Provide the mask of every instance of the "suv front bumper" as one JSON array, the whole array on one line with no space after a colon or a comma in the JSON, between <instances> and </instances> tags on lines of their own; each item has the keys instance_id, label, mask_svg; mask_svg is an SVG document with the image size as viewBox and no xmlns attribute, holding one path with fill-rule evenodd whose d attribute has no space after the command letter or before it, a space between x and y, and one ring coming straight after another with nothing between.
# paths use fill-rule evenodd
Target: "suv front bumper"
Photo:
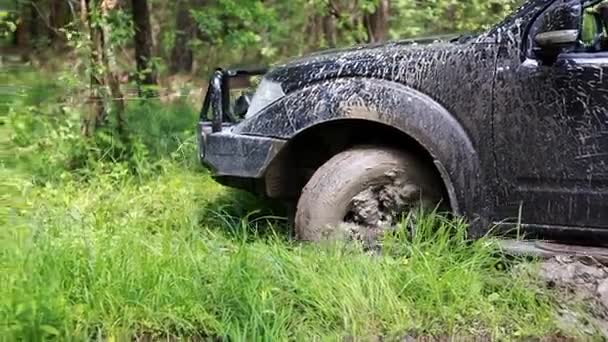
<instances>
[{"instance_id":1,"label":"suv front bumper","mask_svg":"<svg viewBox=\"0 0 608 342\"><path fill-rule=\"evenodd\" d=\"M224 71L218 68L214 73L210 81L208 90L202 107L198 126L199 154L202 163L209 168L222 183L242 188L243 179L259 179L263 177L267 167L284 145L286 141L284 140L266 137L243 135L232 133L233 127L239 119L231 113L229 96L230 88L229 79L243 76L247 77L264 74L266 69L244 69Z\"/></svg>"},{"instance_id":2,"label":"suv front bumper","mask_svg":"<svg viewBox=\"0 0 608 342\"><path fill-rule=\"evenodd\" d=\"M211 169L215 176L223 176L258 179L263 177L267 167L287 141L283 140L265 137L241 135L232 133L232 127L228 125L223 125L223 129L218 132L213 132L211 122L199 122L199 149L201 162L206 166Z\"/></svg>"}]
</instances>

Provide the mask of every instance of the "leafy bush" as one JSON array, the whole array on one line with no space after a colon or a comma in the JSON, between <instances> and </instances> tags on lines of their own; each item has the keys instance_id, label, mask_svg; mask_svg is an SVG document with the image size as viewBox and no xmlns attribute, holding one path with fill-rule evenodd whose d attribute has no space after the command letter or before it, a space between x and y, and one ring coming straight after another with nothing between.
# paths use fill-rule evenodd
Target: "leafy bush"
<instances>
[{"instance_id":1,"label":"leafy bush","mask_svg":"<svg viewBox=\"0 0 608 342\"><path fill-rule=\"evenodd\" d=\"M378 0L353 1L335 0L300 0L267 4L245 0L223 0L201 7L193 7L192 12L202 34L202 38L195 41L201 59L206 61L204 68L214 68L216 64L227 66L232 64L274 62L278 59L290 57L329 46L320 23L329 18L334 18L337 32L337 46L345 46L367 42L367 30L363 24L363 16L372 13L378 4ZM441 0L425 1L391 0L390 39L403 39L426 35L466 32L479 32L498 22L512 12L524 0L469 0L463 1ZM331 9L336 9L339 13L332 13Z\"/></svg>"},{"instance_id":2,"label":"leafy bush","mask_svg":"<svg viewBox=\"0 0 608 342\"><path fill-rule=\"evenodd\" d=\"M74 175L86 177L107 167L104 163L120 164L131 173L142 176L158 171L159 163L162 159L169 158L193 167L196 163L196 146L194 129L197 115L196 111L185 101L178 101L168 104L153 100L129 102L127 106L127 127L129 140L127 145L110 126L98 130L92 138L84 140L80 132L81 112L88 109L79 104L74 104L64 91L46 77L42 83L34 80L36 74L29 70L20 70L18 74L6 80L19 89L16 96L7 96L4 104L9 110L3 119L10 128L8 132L11 145L11 157L8 162L28 169L34 177L36 182L41 183L57 179L69 172Z\"/></svg>"}]
</instances>

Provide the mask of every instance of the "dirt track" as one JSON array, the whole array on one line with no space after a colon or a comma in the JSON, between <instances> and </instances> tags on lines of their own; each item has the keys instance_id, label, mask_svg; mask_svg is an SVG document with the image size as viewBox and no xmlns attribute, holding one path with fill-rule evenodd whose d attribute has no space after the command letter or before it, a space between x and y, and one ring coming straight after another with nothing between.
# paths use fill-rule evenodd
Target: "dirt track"
<instances>
[{"instance_id":1,"label":"dirt track","mask_svg":"<svg viewBox=\"0 0 608 342\"><path fill-rule=\"evenodd\" d=\"M560 321L563 325L577 328L591 334L598 330L608 339L608 269L605 262L592 257L557 256L542 262L539 274L548 287L556 289L564 293ZM588 309L589 317L581 317L569 310L567 303L583 303Z\"/></svg>"}]
</instances>

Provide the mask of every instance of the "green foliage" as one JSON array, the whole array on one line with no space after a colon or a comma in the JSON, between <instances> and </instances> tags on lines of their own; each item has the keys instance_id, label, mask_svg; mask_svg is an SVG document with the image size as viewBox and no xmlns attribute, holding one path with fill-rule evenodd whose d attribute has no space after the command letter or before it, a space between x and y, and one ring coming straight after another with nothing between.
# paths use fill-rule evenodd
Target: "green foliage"
<instances>
[{"instance_id":1,"label":"green foliage","mask_svg":"<svg viewBox=\"0 0 608 342\"><path fill-rule=\"evenodd\" d=\"M16 30L17 26L17 21L13 13L0 9L0 41L11 37Z\"/></svg>"},{"instance_id":2,"label":"green foliage","mask_svg":"<svg viewBox=\"0 0 608 342\"><path fill-rule=\"evenodd\" d=\"M123 9L111 11L107 17L107 18L100 17L96 18L98 20L96 24L98 25L111 27L111 35L108 41L112 46L116 47L130 44L134 35L134 27L131 13Z\"/></svg>"},{"instance_id":3,"label":"green foliage","mask_svg":"<svg viewBox=\"0 0 608 342\"><path fill-rule=\"evenodd\" d=\"M119 164L123 168L133 174L140 176L148 175L159 170L163 158L170 158L176 162L192 166L196 161L194 127L192 123L196 121L197 112L183 101L177 101L167 105L153 100L129 102L127 106L126 126L130 133L128 145L118 137L116 132L110 128L98 130L95 135L89 139L83 139L80 132L82 111L88 109L79 105L69 105L69 97L65 88L60 88L54 83L45 78L40 81L40 74L25 70L12 75L7 74L1 78L17 90L17 94L3 99L5 106L9 109L4 119L12 129L7 135L13 145L12 160L21 167L25 167L37 183L43 184L71 174L87 178L93 173L108 167L107 163Z\"/></svg>"},{"instance_id":4,"label":"green foliage","mask_svg":"<svg viewBox=\"0 0 608 342\"><path fill-rule=\"evenodd\" d=\"M457 32L474 32L485 29L501 20L523 2L522 0L498 0L494 1L480 0L457 1L451 0L434 0L425 2L413 1L397 1L396 4L399 15L392 20L393 34L400 37L406 37L424 34L437 34Z\"/></svg>"},{"instance_id":5,"label":"green foliage","mask_svg":"<svg viewBox=\"0 0 608 342\"><path fill-rule=\"evenodd\" d=\"M220 65L225 66L237 64L267 64L285 58L328 47L329 43L324 33L324 20L330 17L334 21L337 47L363 43L369 40L364 17L376 11L379 0L301 0L279 1L229 0L206 1L183 0L189 5L191 14L198 24L199 31L190 42L195 51L200 68L204 73ZM390 0L390 39L410 38L415 36L459 32L479 31L488 27L506 16L524 0L416 0ZM175 45L177 1L148 0L151 9L154 39L157 43L158 62L170 63L171 49ZM128 5L112 11L106 19L93 6L93 25L110 27L109 43L116 52L132 47L133 27ZM65 31L72 45L81 48L86 48L88 36L84 35L81 26L76 19ZM134 71L133 63L121 67L130 72Z\"/></svg>"},{"instance_id":6,"label":"green foliage","mask_svg":"<svg viewBox=\"0 0 608 342\"><path fill-rule=\"evenodd\" d=\"M240 56L252 60L278 58L277 53L292 41L295 27L289 24L303 25L304 19L297 17L306 6L303 2L294 2L278 3L271 6L258 1L244 0L220 0L212 5L208 5L203 8L193 8L191 12L198 25L201 35L201 39L197 41L197 46L205 50L211 46L223 55L229 54L233 58ZM285 20L286 16L290 20Z\"/></svg>"},{"instance_id":7,"label":"green foliage","mask_svg":"<svg viewBox=\"0 0 608 342\"><path fill-rule=\"evenodd\" d=\"M583 13L582 29L580 39L581 43L587 48L592 48L600 42L600 40L605 39L608 32L606 32L606 26L602 17L598 14L597 9L601 6L605 6L608 2L608 1L603 1L595 6L586 8Z\"/></svg>"},{"instance_id":8,"label":"green foliage","mask_svg":"<svg viewBox=\"0 0 608 342\"><path fill-rule=\"evenodd\" d=\"M361 17L375 11L379 0L352 1L334 0L302 0L266 3L247 0L221 0L201 7L193 7L192 11L202 33L202 39L196 41L196 45L201 52L201 58L210 62L209 69L218 63L225 64L272 62L278 58L292 56L325 47L327 43L322 36L315 41L310 38L314 31L323 31L322 21L315 19L327 16L336 17L338 45L342 46L366 42L368 34ZM523 2L522 0L469 0L463 1L443 0L410 1L400 0L391 0L391 39L409 38L422 35L431 35L460 32L475 32L485 29L501 20ZM335 9L339 13L332 13Z\"/></svg>"}]
</instances>

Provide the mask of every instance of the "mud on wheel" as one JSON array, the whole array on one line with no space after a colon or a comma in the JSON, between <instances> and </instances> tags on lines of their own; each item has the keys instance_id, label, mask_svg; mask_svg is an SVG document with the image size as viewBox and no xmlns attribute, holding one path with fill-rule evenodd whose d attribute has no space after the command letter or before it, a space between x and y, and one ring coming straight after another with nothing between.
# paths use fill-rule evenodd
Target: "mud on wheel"
<instances>
[{"instance_id":1,"label":"mud on wheel","mask_svg":"<svg viewBox=\"0 0 608 342\"><path fill-rule=\"evenodd\" d=\"M401 218L412 210L419 211L421 207L426 210L434 210L442 201L442 183L431 166L424 163L410 153L389 147L369 146L360 146L342 152L334 156L316 171L304 188L298 202L295 220L296 238L303 240L315 241L341 239L376 240L380 234L396 225Z\"/></svg>"}]
</instances>

